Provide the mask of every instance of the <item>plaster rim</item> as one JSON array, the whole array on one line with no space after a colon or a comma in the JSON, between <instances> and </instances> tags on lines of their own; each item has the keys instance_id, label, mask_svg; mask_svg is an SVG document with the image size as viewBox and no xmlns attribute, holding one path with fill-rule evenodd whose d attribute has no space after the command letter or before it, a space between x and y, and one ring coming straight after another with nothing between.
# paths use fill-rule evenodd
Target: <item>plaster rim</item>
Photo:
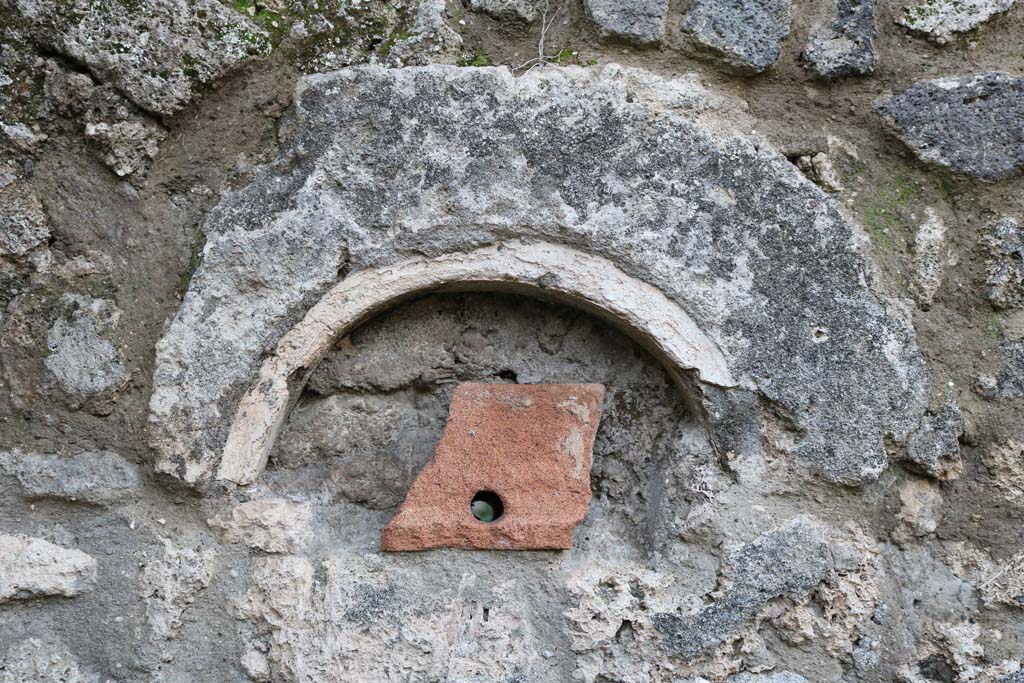
<instances>
[{"instance_id":1,"label":"plaster rim","mask_svg":"<svg viewBox=\"0 0 1024 683\"><path fill-rule=\"evenodd\" d=\"M255 482L264 469L277 436L312 371L336 341L374 315L411 296L432 291L472 290L513 291L567 303L612 322L653 353L677 381L684 372L696 371L703 382L731 388L736 385L722 352L681 307L653 285L626 274L610 260L567 246L542 242L507 241L465 252L448 253L432 258L416 257L393 264L363 269L339 281L279 340L273 352L261 364L257 378L239 401L215 478L246 486Z\"/></svg>"}]
</instances>

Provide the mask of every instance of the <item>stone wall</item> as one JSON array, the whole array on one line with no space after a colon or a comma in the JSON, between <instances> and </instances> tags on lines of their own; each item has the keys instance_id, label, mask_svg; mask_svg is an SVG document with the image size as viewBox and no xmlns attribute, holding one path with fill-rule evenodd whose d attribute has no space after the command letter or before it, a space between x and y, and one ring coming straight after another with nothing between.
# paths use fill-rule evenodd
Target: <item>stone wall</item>
<instances>
[{"instance_id":1,"label":"stone wall","mask_svg":"<svg viewBox=\"0 0 1024 683\"><path fill-rule=\"evenodd\" d=\"M116 1L0 0L0 681L300 681L680 683L1020 683L1024 668L1024 6L1018 1L677 0ZM593 452L590 508L568 551L381 553L380 534L439 440L455 385L464 382L603 383L607 392Z\"/></svg>"}]
</instances>

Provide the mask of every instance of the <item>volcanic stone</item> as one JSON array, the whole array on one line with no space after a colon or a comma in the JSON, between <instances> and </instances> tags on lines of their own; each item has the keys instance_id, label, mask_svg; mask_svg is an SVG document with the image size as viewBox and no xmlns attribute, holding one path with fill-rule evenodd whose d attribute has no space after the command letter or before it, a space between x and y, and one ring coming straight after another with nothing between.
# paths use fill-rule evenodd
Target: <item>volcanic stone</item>
<instances>
[{"instance_id":1,"label":"volcanic stone","mask_svg":"<svg viewBox=\"0 0 1024 683\"><path fill-rule=\"evenodd\" d=\"M562 549L571 547L573 530L585 517L591 496L590 481L591 451L598 424L604 390L602 385L517 385L465 383L455 388L448 423L433 457L414 482L404 503L382 532L382 551L411 551L442 547L481 549ZM472 515L471 503L478 492L495 492L503 505L503 513L492 522L481 522Z\"/></svg>"},{"instance_id":2,"label":"volcanic stone","mask_svg":"<svg viewBox=\"0 0 1024 683\"><path fill-rule=\"evenodd\" d=\"M873 0L836 0L836 20L829 26L818 26L812 33L801 57L811 71L821 78L830 80L851 76L869 75L874 71L878 58L873 42L878 33L875 24L875 9Z\"/></svg>"},{"instance_id":3,"label":"volcanic stone","mask_svg":"<svg viewBox=\"0 0 1024 683\"><path fill-rule=\"evenodd\" d=\"M986 181L997 181L1017 173L1024 165L1024 79L1000 72L984 73L917 82L900 94L876 102L875 109L892 128L896 135L913 150L919 158Z\"/></svg>"},{"instance_id":4,"label":"volcanic stone","mask_svg":"<svg viewBox=\"0 0 1024 683\"><path fill-rule=\"evenodd\" d=\"M920 4L904 6L902 16L896 19L897 23L939 45L945 45L957 34L973 30L997 14L1005 12L1013 6L1015 0L926 0Z\"/></svg>"},{"instance_id":5,"label":"volcanic stone","mask_svg":"<svg viewBox=\"0 0 1024 683\"><path fill-rule=\"evenodd\" d=\"M647 44L655 44L661 41L665 30L665 20L668 7L668 0L587 0L586 7L589 16L598 26L602 36L642 45Z\"/></svg>"},{"instance_id":6,"label":"volcanic stone","mask_svg":"<svg viewBox=\"0 0 1024 683\"><path fill-rule=\"evenodd\" d=\"M728 65L741 71L760 73L773 64L779 55L782 40L790 31L791 5L788 0L696 0L683 23L683 28L692 35L696 42L716 55Z\"/></svg>"}]
</instances>

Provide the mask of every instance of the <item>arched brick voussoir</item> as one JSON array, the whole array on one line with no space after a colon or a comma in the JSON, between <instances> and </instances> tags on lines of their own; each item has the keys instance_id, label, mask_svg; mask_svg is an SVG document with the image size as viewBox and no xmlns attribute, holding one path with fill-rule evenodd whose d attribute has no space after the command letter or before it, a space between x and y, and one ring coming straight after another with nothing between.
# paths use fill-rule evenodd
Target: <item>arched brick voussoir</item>
<instances>
[{"instance_id":1,"label":"arched brick voussoir","mask_svg":"<svg viewBox=\"0 0 1024 683\"><path fill-rule=\"evenodd\" d=\"M800 464L829 481L853 485L876 478L888 463L887 442L901 443L917 426L927 406L928 376L907 315L872 289L873 267L862 247L867 237L832 200L764 141L750 136L743 103L710 92L692 77L669 79L620 67L536 69L518 78L504 69L433 66L397 69L366 66L301 78L293 107L281 123L279 158L258 170L249 186L225 193L205 223L206 245L180 308L158 344L149 419L157 469L199 486L218 475L247 482L258 469L295 393L343 319L351 325L414 286L407 283L361 310L316 320L362 278L398 277L430 263L453 271L437 282L483 288L523 288L544 269L533 289L551 294L575 275L532 263L523 256L532 248L605 261L633 283L646 283L645 298L674 304L668 317L629 310L613 288L583 295L562 291L560 296L615 320L649 342L670 368L698 368L703 381L700 398L724 455L757 450L765 425ZM511 251L491 253L491 274L472 273L470 256L501 244ZM649 331L668 319L686 322L672 347L673 330ZM431 287L436 275L423 272L422 288ZM721 352L714 363L702 348Z\"/></svg>"},{"instance_id":2,"label":"arched brick voussoir","mask_svg":"<svg viewBox=\"0 0 1024 683\"><path fill-rule=\"evenodd\" d=\"M308 370L314 368L333 344L363 321L405 297L425 291L448 288L520 291L577 305L618 325L657 355L676 377L688 370L696 370L701 381L729 388L735 384L723 355L685 312L656 288L624 273L609 261L565 246L543 243L528 244L513 242L430 259L415 258L392 265L368 269L349 276L326 294L297 325L284 335L272 356L264 361L257 381L243 397L229 433L217 477L241 484L252 484L266 466L267 459L290 408L301 391Z\"/></svg>"}]
</instances>

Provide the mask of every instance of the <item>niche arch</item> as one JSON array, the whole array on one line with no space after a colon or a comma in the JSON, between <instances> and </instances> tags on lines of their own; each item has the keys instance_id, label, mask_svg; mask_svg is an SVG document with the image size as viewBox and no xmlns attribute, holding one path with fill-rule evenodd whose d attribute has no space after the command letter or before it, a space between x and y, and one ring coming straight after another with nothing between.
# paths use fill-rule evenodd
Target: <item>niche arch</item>
<instances>
[{"instance_id":1,"label":"niche arch","mask_svg":"<svg viewBox=\"0 0 1024 683\"><path fill-rule=\"evenodd\" d=\"M310 374L334 343L373 315L409 297L431 291L509 291L570 304L615 324L655 355L665 365L671 376L681 384L685 372L696 371L703 382L725 387L736 386L723 354L683 309L656 288L628 275L608 260L569 247L547 243L508 242L465 252L447 254L434 258L416 258L357 272L331 288L309 311L303 319L283 335L272 354L261 365L257 378L241 399L229 430L216 478L242 485L253 484L264 470L279 433Z\"/></svg>"}]
</instances>

